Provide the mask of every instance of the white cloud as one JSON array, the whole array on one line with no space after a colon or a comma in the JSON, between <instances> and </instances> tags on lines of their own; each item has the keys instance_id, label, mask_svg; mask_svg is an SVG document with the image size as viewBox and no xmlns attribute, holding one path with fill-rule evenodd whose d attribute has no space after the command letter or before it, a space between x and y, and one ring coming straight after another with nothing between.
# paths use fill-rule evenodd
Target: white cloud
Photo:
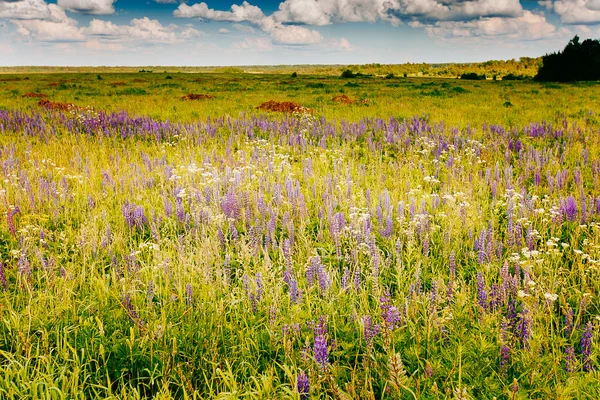
<instances>
[{"instance_id":1,"label":"white cloud","mask_svg":"<svg viewBox=\"0 0 600 400\"><path fill-rule=\"evenodd\" d=\"M285 25L278 23L274 23L271 25L270 23L262 27L265 31L270 34L272 38L281 43L286 44L299 45L314 44L319 43L322 39L322 35L317 31L308 29L304 27L295 25Z\"/></svg>"},{"instance_id":2,"label":"white cloud","mask_svg":"<svg viewBox=\"0 0 600 400\"><path fill-rule=\"evenodd\" d=\"M206 36L206 34L205 33L194 28L195 27L191 24L187 24L183 28L182 27L179 36L182 39L189 39L201 37ZM171 25L171 27L177 29L177 25Z\"/></svg>"},{"instance_id":3,"label":"white cloud","mask_svg":"<svg viewBox=\"0 0 600 400\"><path fill-rule=\"evenodd\" d=\"M423 27L429 36L435 39L485 39L503 40L505 39L515 41L549 39L553 38L564 33L564 31L558 30L555 26L548 22L543 14L537 14L530 11L524 11L523 15L515 18L504 18L498 17L486 18L470 21L440 21L430 24L425 24L418 22L411 23L410 26L416 28Z\"/></svg>"},{"instance_id":4,"label":"white cloud","mask_svg":"<svg viewBox=\"0 0 600 400\"><path fill-rule=\"evenodd\" d=\"M519 0L284 0L273 14L266 16L260 8L245 1L240 5L232 5L230 11L222 11L209 8L205 2L197 3L192 5L180 4L174 15L183 18L200 18L204 20L225 21L240 23L247 22L259 27L276 41L285 44L312 44L321 42L322 36L318 31L309 29L300 25L323 26L338 22L371 22L384 21L394 24L399 24L403 21L419 21L428 25L443 21L474 21L495 18L504 19L524 16L524 11Z\"/></svg>"},{"instance_id":5,"label":"white cloud","mask_svg":"<svg viewBox=\"0 0 600 400\"><path fill-rule=\"evenodd\" d=\"M81 13L86 14L103 15L107 15L114 14L115 11L113 3L117 0L57 0L57 5L69 11Z\"/></svg>"},{"instance_id":6,"label":"white cloud","mask_svg":"<svg viewBox=\"0 0 600 400\"><path fill-rule=\"evenodd\" d=\"M549 1L546 1L541 4L552 10L559 15L562 22L566 24L592 24L600 22L600 0L558 0L553 2Z\"/></svg>"},{"instance_id":7,"label":"white cloud","mask_svg":"<svg viewBox=\"0 0 600 400\"><path fill-rule=\"evenodd\" d=\"M264 18L265 16L260 8L252 5L245 1L240 5L235 4L231 6L231 11L220 11L208 8L207 4L203 2L189 6L185 3L181 4L174 12L174 16L184 18L200 18L208 20L238 22L242 22L246 21L251 22L258 22Z\"/></svg>"},{"instance_id":8,"label":"white cloud","mask_svg":"<svg viewBox=\"0 0 600 400\"><path fill-rule=\"evenodd\" d=\"M110 21L107 21L95 19L91 21L88 27L84 29L85 34L92 37L125 41L140 41L145 43L164 44L180 43L183 39L200 36L201 32L189 26L184 27L178 36L176 31L180 28L176 25L163 26L159 21L144 17L131 20L130 25L117 25Z\"/></svg>"},{"instance_id":9,"label":"white cloud","mask_svg":"<svg viewBox=\"0 0 600 400\"><path fill-rule=\"evenodd\" d=\"M0 19L28 20L33 19L46 19L51 17L51 11L48 4L43 0L30 0L8 1L0 0Z\"/></svg>"},{"instance_id":10,"label":"white cloud","mask_svg":"<svg viewBox=\"0 0 600 400\"><path fill-rule=\"evenodd\" d=\"M192 5L182 4L174 12L174 16L182 18L199 18L207 20L238 22L247 22L256 25L271 36L276 41L283 44L301 45L319 43L322 38L321 34L317 31L300 26L294 25L285 25L280 22L275 20L272 16L266 16L259 7L252 5L245 0L241 5L232 5L230 11L221 11L208 8L207 4L203 2ZM245 30L241 26L237 25L236 29Z\"/></svg>"},{"instance_id":11,"label":"white cloud","mask_svg":"<svg viewBox=\"0 0 600 400\"><path fill-rule=\"evenodd\" d=\"M273 17L280 22L287 22L300 23L317 26L328 25L334 22L374 22L378 20L391 20L389 13L391 7L399 7L398 0L387 1L389 0L286 0L279 5L279 10L273 13Z\"/></svg>"},{"instance_id":12,"label":"white cloud","mask_svg":"<svg viewBox=\"0 0 600 400\"><path fill-rule=\"evenodd\" d=\"M353 49L353 47L347 39L343 38L341 38L339 42L339 47L344 50L348 51L352 51Z\"/></svg>"},{"instance_id":13,"label":"white cloud","mask_svg":"<svg viewBox=\"0 0 600 400\"><path fill-rule=\"evenodd\" d=\"M447 21L476 19L482 17L505 16L515 17L522 14L523 9L519 0L285 0L273 15L278 22L287 22L302 23L310 25L328 25L335 22L367 22L386 21L396 24L403 20L415 19L429 21Z\"/></svg>"},{"instance_id":14,"label":"white cloud","mask_svg":"<svg viewBox=\"0 0 600 400\"><path fill-rule=\"evenodd\" d=\"M178 3L178 0L154 0L154 2L161 4L174 4Z\"/></svg>"},{"instance_id":15,"label":"white cloud","mask_svg":"<svg viewBox=\"0 0 600 400\"><path fill-rule=\"evenodd\" d=\"M230 31L228 29L224 28L220 28L218 31L219 33L224 34L230 33Z\"/></svg>"},{"instance_id":16,"label":"white cloud","mask_svg":"<svg viewBox=\"0 0 600 400\"><path fill-rule=\"evenodd\" d=\"M419 20L452 21L470 20L485 17L516 17L523 14L523 10L520 0L393 0L393 5L389 9L393 14L398 16L415 18Z\"/></svg>"},{"instance_id":17,"label":"white cloud","mask_svg":"<svg viewBox=\"0 0 600 400\"><path fill-rule=\"evenodd\" d=\"M86 40L81 28L77 26L77 21L68 17L62 8L53 4L48 5L50 15L45 19L11 20L17 28L17 32L24 37L33 38L42 41L81 41Z\"/></svg>"}]
</instances>

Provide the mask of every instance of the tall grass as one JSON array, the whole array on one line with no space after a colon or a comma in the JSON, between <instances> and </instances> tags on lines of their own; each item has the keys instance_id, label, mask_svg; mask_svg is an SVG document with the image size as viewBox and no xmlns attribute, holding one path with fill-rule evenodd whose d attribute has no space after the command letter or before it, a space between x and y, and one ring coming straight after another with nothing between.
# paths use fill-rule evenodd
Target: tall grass
<instances>
[{"instance_id":1,"label":"tall grass","mask_svg":"<svg viewBox=\"0 0 600 400\"><path fill-rule=\"evenodd\" d=\"M3 221L0 225L0 316L0 397L53 399L92 398L432 398L598 398L599 257L600 253L599 127L592 114L550 123L533 122L524 128L464 122L456 125L432 118L332 120L311 115L226 117L183 123L75 110L65 113L28 111L0 111Z\"/></svg>"}]
</instances>

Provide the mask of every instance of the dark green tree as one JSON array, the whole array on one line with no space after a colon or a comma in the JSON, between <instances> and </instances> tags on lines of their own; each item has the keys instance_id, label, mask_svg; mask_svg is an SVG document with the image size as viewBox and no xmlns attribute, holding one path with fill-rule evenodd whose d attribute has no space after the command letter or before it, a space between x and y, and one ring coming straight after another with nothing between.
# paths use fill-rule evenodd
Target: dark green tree
<instances>
[{"instance_id":1,"label":"dark green tree","mask_svg":"<svg viewBox=\"0 0 600 400\"><path fill-rule=\"evenodd\" d=\"M597 40L587 39L581 42L579 37L575 36L566 46L562 52L548 54L543 57L543 64L536 75L535 79L539 81L557 81L562 82L579 81L600 80L600 41Z\"/></svg>"}]
</instances>

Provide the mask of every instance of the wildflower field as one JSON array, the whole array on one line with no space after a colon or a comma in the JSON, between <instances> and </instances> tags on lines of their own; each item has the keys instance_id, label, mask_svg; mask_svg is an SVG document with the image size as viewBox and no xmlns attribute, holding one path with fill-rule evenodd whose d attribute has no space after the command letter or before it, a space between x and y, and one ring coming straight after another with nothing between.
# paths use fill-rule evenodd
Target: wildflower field
<instances>
[{"instance_id":1,"label":"wildflower field","mask_svg":"<svg viewBox=\"0 0 600 400\"><path fill-rule=\"evenodd\" d=\"M367 78L242 74L0 74L0 317L0 399L71 399L202 399L206 398L319 399L600 399L600 119L600 85L407 78ZM290 112L265 111L276 102L295 103Z\"/></svg>"}]
</instances>

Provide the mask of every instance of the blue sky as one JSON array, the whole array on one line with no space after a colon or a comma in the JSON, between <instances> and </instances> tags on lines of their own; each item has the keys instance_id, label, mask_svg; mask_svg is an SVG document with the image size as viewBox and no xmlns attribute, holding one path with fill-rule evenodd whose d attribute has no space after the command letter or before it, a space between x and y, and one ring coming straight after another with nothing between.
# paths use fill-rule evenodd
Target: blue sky
<instances>
[{"instance_id":1,"label":"blue sky","mask_svg":"<svg viewBox=\"0 0 600 400\"><path fill-rule=\"evenodd\" d=\"M427 62L467 62L537 56L561 49L573 35L596 38L600 36L600 0L556 0L534 1L512 0L234 0L181 1L177 0L0 0L0 65L196 65L341 64Z\"/></svg>"}]
</instances>

